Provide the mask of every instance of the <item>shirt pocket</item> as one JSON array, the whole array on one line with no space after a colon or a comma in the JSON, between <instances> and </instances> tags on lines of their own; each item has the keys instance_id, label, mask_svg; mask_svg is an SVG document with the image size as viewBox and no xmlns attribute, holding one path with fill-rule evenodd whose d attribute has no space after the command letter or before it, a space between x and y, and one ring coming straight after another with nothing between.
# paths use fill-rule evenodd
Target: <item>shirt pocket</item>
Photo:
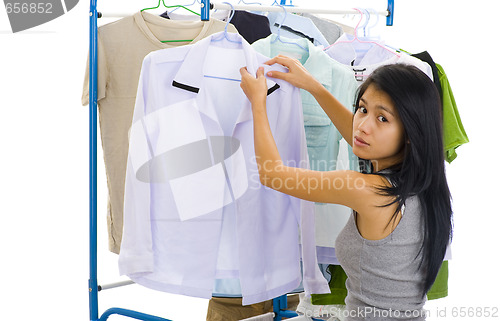
<instances>
[{"instance_id":1,"label":"shirt pocket","mask_svg":"<svg viewBox=\"0 0 500 321\"><path fill-rule=\"evenodd\" d=\"M310 115L304 114L304 122L306 138L307 146L310 147L323 147L327 145L329 136L330 126L332 125L331 121L327 118L321 116L315 115Z\"/></svg>"}]
</instances>

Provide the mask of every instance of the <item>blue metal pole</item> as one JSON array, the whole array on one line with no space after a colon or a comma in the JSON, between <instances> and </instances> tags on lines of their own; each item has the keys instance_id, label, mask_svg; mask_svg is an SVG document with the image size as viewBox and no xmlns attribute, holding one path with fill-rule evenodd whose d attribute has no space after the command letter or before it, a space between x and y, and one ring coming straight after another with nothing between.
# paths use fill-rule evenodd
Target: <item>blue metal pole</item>
<instances>
[{"instance_id":1,"label":"blue metal pole","mask_svg":"<svg viewBox=\"0 0 500 321\"><path fill-rule=\"evenodd\" d=\"M386 26L391 26L393 25L394 13L394 0L388 0L388 5L387 9L389 13L389 14L386 19Z\"/></svg>"},{"instance_id":2,"label":"blue metal pole","mask_svg":"<svg viewBox=\"0 0 500 321\"><path fill-rule=\"evenodd\" d=\"M279 297L280 303L280 310L286 310L287 308L287 295L283 295Z\"/></svg>"},{"instance_id":3,"label":"blue metal pole","mask_svg":"<svg viewBox=\"0 0 500 321\"><path fill-rule=\"evenodd\" d=\"M282 320L280 314L279 315L280 309L280 302L279 298L274 298L273 301L273 311L275 314L274 321L280 321Z\"/></svg>"},{"instance_id":4,"label":"blue metal pole","mask_svg":"<svg viewBox=\"0 0 500 321\"><path fill-rule=\"evenodd\" d=\"M286 310L281 310L280 313L280 321L282 317L283 318L290 318L297 317L298 315L298 313L294 311Z\"/></svg>"},{"instance_id":5,"label":"blue metal pole","mask_svg":"<svg viewBox=\"0 0 500 321\"><path fill-rule=\"evenodd\" d=\"M131 310L119 308L110 308L104 312L99 321L106 321L110 315L115 314L125 316L139 320L152 321L172 321L170 320L159 317L147 314L146 314Z\"/></svg>"},{"instance_id":6,"label":"blue metal pole","mask_svg":"<svg viewBox=\"0 0 500 321\"><path fill-rule=\"evenodd\" d=\"M201 0L201 20L203 21L207 21L209 20L210 2L209 0Z\"/></svg>"},{"instance_id":7,"label":"blue metal pole","mask_svg":"<svg viewBox=\"0 0 500 321\"><path fill-rule=\"evenodd\" d=\"M89 55L89 255L90 262L89 271L89 280L88 284L90 320L93 321L98 320L98 299L97 270L97 175L97 63L97 19L96 0L90 0L89 25L90 30Z\"/></svg>"},{"instance_id":8,"label":"blue metal pole","mask_svg":"<svg viewBox=\"0 0 500 321\"><path fill-rule=\"evenodd\" d=\"M287 308L287 295L283 295L281 296L273 299L273 311L275 314L274 321L281 321L283 317L284 318L292 318L298 316L298 314L294 311L286 310Z\"/></svg>"}]
</instances>

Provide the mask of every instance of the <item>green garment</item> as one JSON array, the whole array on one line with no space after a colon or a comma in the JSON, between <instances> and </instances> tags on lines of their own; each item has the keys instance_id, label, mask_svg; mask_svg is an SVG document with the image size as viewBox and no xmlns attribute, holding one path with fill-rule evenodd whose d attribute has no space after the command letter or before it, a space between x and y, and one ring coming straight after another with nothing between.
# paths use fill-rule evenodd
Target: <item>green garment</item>
<instances>
[{"instance_id":1,"label":"green garment","mask_svg":"<svg viewBox=\"0 0 500 321\"><path fill-rule=\"evenodd\" d=\"M328 270L331 275L331 279L329 283L331 294L312 294L312 303L315 305L336 305L340 304L345 305L345 298L347 295L347 290L345 284L347 277L344 271L340 265L329 265ZM448 295L448 261L444 261L440 269L433 285L427 294L427 300L433 300L445 297Z\"/></svg>"},{"instance_id":2,"label":"green garment","mask_svg":"<svg viewBox=\"0 0 500 321\"><path fill-rule=\"evenodd\" d=\"M444 261L438 273L435 281L430 290L428 291L427 296L428 300L433 300L442 298L448 296L448 261Z\"/></svg>"},{"instance_id":3,"label":"green garment","mask_svg":"<svg viewBox=\"0 0 500 321\"><path fill-rule=\"evenodd\" d=\"M445 153L445 160L450 164L457 156L456 149L463 144L469 142L467 135L463 127L456 104L448 79L441 65L435 63L438 70L439 78L442 89L443 99L443 142Z\"/></svg>"},{"instance_id":4,"label":"green garment","mask_svg":"<svg viewBox=\"0 0 500 321\"><path fill-rule=\"evenodd\" d=\"M331 274L331 278L329 284L331 292L330 294L311 294L311 300L314 305L327 305L340 304L345 305L345 298L347 295L346 283L347 277L344 271L340 265L329 265L327 271Z\"/></svg>"}]
</instances>

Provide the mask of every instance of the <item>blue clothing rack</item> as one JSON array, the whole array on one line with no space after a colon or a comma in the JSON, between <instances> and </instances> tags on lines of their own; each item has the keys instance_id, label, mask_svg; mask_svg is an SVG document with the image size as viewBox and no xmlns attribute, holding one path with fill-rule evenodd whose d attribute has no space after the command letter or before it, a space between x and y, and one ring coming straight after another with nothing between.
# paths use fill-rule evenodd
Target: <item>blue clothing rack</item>
<instances>
[{"instance_id":1,"label":"blue clothing rack","mask_svg":"<svg viewBox=\"0 0 500 321\"><path fill-rule=\"evenodd\" d=\"M113 314L125 316L139 320L152 321L171 321L167 319L122 308L111 308L107 310L99 317L98 306L98 294L99 288L97 280L97 123L97 71L98 57L97 20L99 16L97 9L97 0L90 0L89 23L90 34L89 53L89 236L89 275L88 285L90 321L105 321ZM290 318L298 315L296 312L286 310L287 306L287 297L284 295L273 300L273 308L275 315L274 321L281 321L282 318ZM210 0L201 0L201 20L205 21L209 21ZM386 25L393 26L394 6L394 0L388 0L387 16ZM280 5L286 5L286 0L280 0Z\"/></svg>"}]
</instances>

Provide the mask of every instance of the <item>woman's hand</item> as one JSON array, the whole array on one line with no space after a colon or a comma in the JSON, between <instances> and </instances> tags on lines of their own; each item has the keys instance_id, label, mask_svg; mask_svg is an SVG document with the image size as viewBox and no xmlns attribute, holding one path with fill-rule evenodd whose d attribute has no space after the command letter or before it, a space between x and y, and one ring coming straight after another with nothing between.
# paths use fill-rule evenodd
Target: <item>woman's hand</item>
<instances>
[{"instance_id":1,"label":"woman's hand","mask_svg":"<svg viewBox=\"0 0 500 321\"><path fill-rule=\"evenodd\" d=\"M271 71L267 73L267 76L284 80L296 87L301 88L312 93L312 92L321 88L322 86L305 68L298 60L283 55L279 55L264 63L270 65L277 63L282 65L288 69L288 72Z\"/></svg>"},{"instance_id":2,"label":"woman's hand","mask_svg":"<svg viewBox=\"0 0 500 321\"><path fill-rule=\"evenodd\" d=\"M249 73L245 67L240 69L241 78L241 82L240 86L251 103L253 108L259 107L265 107L266 100L267 96L267 85L263 67L259 67L255 77Z\"/></svg>"}]
</instances>

